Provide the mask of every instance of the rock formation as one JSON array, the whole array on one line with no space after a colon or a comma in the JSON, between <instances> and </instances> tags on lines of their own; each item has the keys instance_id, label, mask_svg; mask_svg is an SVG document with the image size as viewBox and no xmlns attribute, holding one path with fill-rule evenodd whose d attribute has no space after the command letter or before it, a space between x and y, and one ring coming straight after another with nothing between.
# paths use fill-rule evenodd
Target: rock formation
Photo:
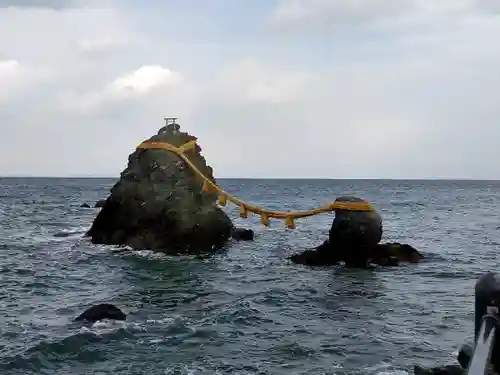
<instances>
[{"instance_id":1,"label":"rock formation","mask_svg":"<svg viewBox=\"0 0 500 375\"><path fill-rule=\"evenodd\" d=\"M101 304L95 305L85 310L84 312L74 319L74 321L86 321L94 323L100 320L109 319L122 321L126 320L127 315L121 310L117 307L111 304L105 303Z\"/></svg>"},{"instance_id":2,"label":"rock formation","mask_svg":"<svg viewBox=\"0 0 500 375\"><path fill-rule=\"evenodd\" d=\"M128 157L128 166L121 174L119 181L111 188L110 193L87 234L94 244L127 245L135 249L149 249L174 254L194 254L212 252L222 247L231 235L234 227L230 219L216 204L217 194L201 190L204 182L175 154L163 149L137 149ZM197 138L184 132L179 132L179 124L170 124L160 129L158 133L147 141L170 143L175 146L180 146ZM187 151L186 155L202 173L214 182L212 168L207 165L198 145L194 150Z\"/></svg>"},{"instance_id":3,"label":"rock formation","mask_svg":"<svg viewBox=\"0 0 500 375\"><path fill-rule=\"evenodd\" d=\"M340 210L335 212L335 218L329 232L329 238L322 244L315 249L307 250L302 253L292 255L290 259L295 263L309 265L333 265L344 262L347 267L356 267L365 268L372 264L387 266L396 265L400 262L418 263L423 257L416 249L406 244L395 243L379 244L383 231L382 218L376 211L366 212L359 212ZM338 197L335 202L359 202L363 200L358 197Z\"/></svg>"}]
</instances>

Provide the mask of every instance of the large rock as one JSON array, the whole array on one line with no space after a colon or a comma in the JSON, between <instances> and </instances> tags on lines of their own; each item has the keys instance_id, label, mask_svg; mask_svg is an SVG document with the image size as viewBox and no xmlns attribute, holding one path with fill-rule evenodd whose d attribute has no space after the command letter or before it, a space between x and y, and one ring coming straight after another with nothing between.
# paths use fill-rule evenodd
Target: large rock
<instances>
[{"instance_id":1,"label":"large rock","mask_svg":"<svg viewBox=\"0 0 500 375\"><path fill-rule=\"evenodd\" d=\"M221 248L230 237L233 227L231 220L216 204L217 194L202 191L203 182L175 153L160 149L137 149L128 157L128 166L121 174L119 181L111 189L110 194L87 234L94 244L127 245L135 249L150 249L174 254L211 252ZM158 134L152 137L147 141L166 142L177 147L197 138L184 132L179 132L179 124L171 124L159 130ZM214 182L213 173L200 153L201 148L197 145L194 150L185 152L187 157L196 165L198 169Z\"/></svg>"},{"instance_id":2,"label":"large rock","mask_svg":"<svg viewBox=\"0 0 500 375\"><path fill-rule=\"evenodd\" d=\"M101 208L105 206L106 202L106 200L105 199L101 199L97 201L96 202L94 206L96 208Z\"/></svg>"},{"instance_id":3,"label":"large rock","mask_svg":"<svg viewBox=\"0 0 500 375\"><path fill-rule=\"evenodd\" d=\"M333 265L344 262L347 267L353 267L366 268L372 265L390 266L397 265L401 262L417 263L424 257L417 250L407 244L393 243L379 244L383 234L382 218L375 210L368 212L359 212L340 210L335 212L335 218L330 229L328 240L316 248L292 255L290 259L295 263L313 266L322 266ZM359 197L345 197L336 198L336 202L364 202Z\"/></svg>"}]
</instances>

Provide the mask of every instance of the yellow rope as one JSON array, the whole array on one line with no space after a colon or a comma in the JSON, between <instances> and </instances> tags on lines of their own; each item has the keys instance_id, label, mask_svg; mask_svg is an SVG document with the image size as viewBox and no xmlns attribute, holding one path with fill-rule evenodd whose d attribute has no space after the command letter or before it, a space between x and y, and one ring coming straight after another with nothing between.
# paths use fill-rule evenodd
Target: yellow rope
<instances>
[{"instance_id":1,"label":"yellow rope","mask_svg":"<svg viewBox=\"0 0 500 375\"><path fill-rule=\"evenodd\" d=\"M369 202L334 202L316 209L301 211L292 211L288 212L267 210L250 204L231 195L215 184L200 171L189 159L184 152L194 149L196 145L196 141L192 140L181 146L177 147L165 142L143 142L137 147L143 149L162 149L170 151L177 155L204 181L203 186L203 190L207 192L217 192L219 196L218 203L222 206L226 206L227 200L240 207L240 217L247 218L249 212L260 215L262 224L268 227L270 218L285 219L286 226L291 229L295 228L294 219L312 216L320 214L339 210L354 211L372 211L373 208Z\"/></svg>"}]
</instances>

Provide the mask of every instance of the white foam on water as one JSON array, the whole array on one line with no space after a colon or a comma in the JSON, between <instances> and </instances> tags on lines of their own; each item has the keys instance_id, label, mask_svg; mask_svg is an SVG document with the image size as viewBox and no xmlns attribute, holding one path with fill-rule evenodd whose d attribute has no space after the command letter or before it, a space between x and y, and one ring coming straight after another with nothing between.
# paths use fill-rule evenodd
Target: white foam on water
<instances>
[{"instance_id":1,"label":"white foam on water","mask_svg":"<svg viewBox=\"0 0 500 375\"><path fill-rule=\"evenodd\" d=\"M210 375L208 374L215 375L220 375L220 373L217 369L213 372L209 373L205 368L201 366L193 365L189 366L185 365L181 370L182 372L180 373L187 375ZM176 373L178 373L179 369L180 368L172 367L171 368L167 368L164 372L165 375L170 375ZM243 372L245 373L239 372L235 372L232 374L236 375L245 374L249 374L251 373Z\"/></svg>"},{"instance_id":2,"label":"white foam on water","mask_svg":"<svg viewBox=\"0 0 500 375\"><path fill-rule=\"evenodd\" d=\"M50 239L53 241L64 241L69 239L73 239L81 237L83 234L87 232L89 228L84 226L79 225L81 226L76 226L62 229L56 233L53 234Z\"/></svg>"},{"instance_id":3,"label":"white foam on water","mask_svg":"<svg viewBox=\"0 0 500 375\"><path fill-rule=\"evenodd\" d=\"M137 256L150 259L159 260L164 260L168 259L168 256L163 253L157 252L150 250L132 250L132 253Z\"/></svg>"},{"instance_id":4,"label":"white foam on water","mask_svg":"<svg viewBox=\"0 0 500 375\"><path fill-rule=\"evenodd\" d=\"M140 257L153 260L171 260L182 261L192 259L195 257L192 255L181 255L173 257L164 253L151 250L134 250L128 247L124 247L123 249L129 250L129 254Z\"/></svg>"},{"instance_id":5,"label":"white foam on water","mask_svg":"<svg viewBox=\"0 0 500 375\"><path fill-rule=\"evenodd\" d=\"M87 327L85 326L80 328L77 332L80 333L90 333L96 336L101 336L109 334L115 333L121 329L125 329L130 332L146 331L146 327L144 325L137 322L132 322L118 321L105 319L97 322L92 325L93 326Z\"/></svg>"},{"instance_id":6,"label":"white foam on water","mask_svg":"<svg viewBox=\"0 0 500 375\"><path fill-rule=\"evenodd\" d=\"M86 232L91 228L88 226L78 225L80 226L76 226L65 229L63 229L59 232L65 233L74 234L80 233L84 233Z\"/></svg>"},{"instance_id":7,"label":"white foam on water","mask_svg":"<svg viewBox=\"0 0 500 375\"><path fill-rule=\"evenodd\" d=\"M376 375L409 375L409 372L405 370L399 369L395 369L391 370L386 370L377 372Z\"/></svg>"},{"instance_id":8,"label":"white foam on water","mask_svg":"<svg viewBox=\"0 0 500 375\"><path fill-rule=\"evenodd\" d=\"M148 259L157 260L163 260L170 259L168 255L160 252L156 252L152 250L135 250L131 247L127 245L121 246L112 250L112 252L120 253ZM101 245L105 248L110 248L105 245Z\"/></svg>"},{"instance_id":9,"label":"white foam on water","mask_svg":"<svg viewBox=\"0 0 500 375\"><path fill-rule=\"evenodd\" d=\"M89 327L82 327L79 329L79 333L89 332L98 336L115 332L122 328L127 328L127 323L122 321L118 321L105 319L106 320L99 321L95 323Z\"/></svg>"},{"instance_id":10,"label":"white foam on water","mask_svg":"<svg viewBox=\"0 0 500 375\"><path fill-rule=\"evenodd\" d=\"M372 366L364 368L364 370L368 373L374 373L377 375L409 375L408 371L402 369L394 368L391 364L384 362Z\"/></svg>"},{"instance_id":11,"label":"white foam on water","mask_svg":"<svg viewBox=\"0 0 500 375\"><path fill-rule=\"evenodd\" d=\"M147 319L146 322L147 324L160 325L165 326L163 325L168 325L174 321L176 319L172 317L163 317L165 318L157 319Z\"/></svg>"}]
</instances>

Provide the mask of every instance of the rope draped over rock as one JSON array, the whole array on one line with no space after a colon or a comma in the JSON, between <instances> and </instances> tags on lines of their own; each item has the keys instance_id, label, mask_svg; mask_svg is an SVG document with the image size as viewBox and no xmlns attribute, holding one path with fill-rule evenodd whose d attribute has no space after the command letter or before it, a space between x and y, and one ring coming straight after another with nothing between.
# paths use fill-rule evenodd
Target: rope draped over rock
<instances>
[{"instance_id":1,"label":"rope draped over rock","mask_svg":"<svg viewBox=\"0 0 500 375\"><path fill-rule=\"evenodd\" d=\"M367 212L375 210L369 202L334 202L319 208L315 209L300 211L291 211L287 212L270 210L264 209L248 203L233 196L218 186L202 173L189 159L185 154L186 151L193 150L196 145L196 141L192 140L178 147L165 142L157 142L149 141L143 142L136 148L145 149L163 149L174 153L186 163L203 181L203 190L207 192L217 192L219 196L218 204L224 207L228 201L240 207L240 217L247 218L249 212L259 215L264 226L269 226L271 218L284 219L288 229L295 229L294 219L313 216L324 213L341 210L346 211Z\"/></svg>"}]
</instances>

